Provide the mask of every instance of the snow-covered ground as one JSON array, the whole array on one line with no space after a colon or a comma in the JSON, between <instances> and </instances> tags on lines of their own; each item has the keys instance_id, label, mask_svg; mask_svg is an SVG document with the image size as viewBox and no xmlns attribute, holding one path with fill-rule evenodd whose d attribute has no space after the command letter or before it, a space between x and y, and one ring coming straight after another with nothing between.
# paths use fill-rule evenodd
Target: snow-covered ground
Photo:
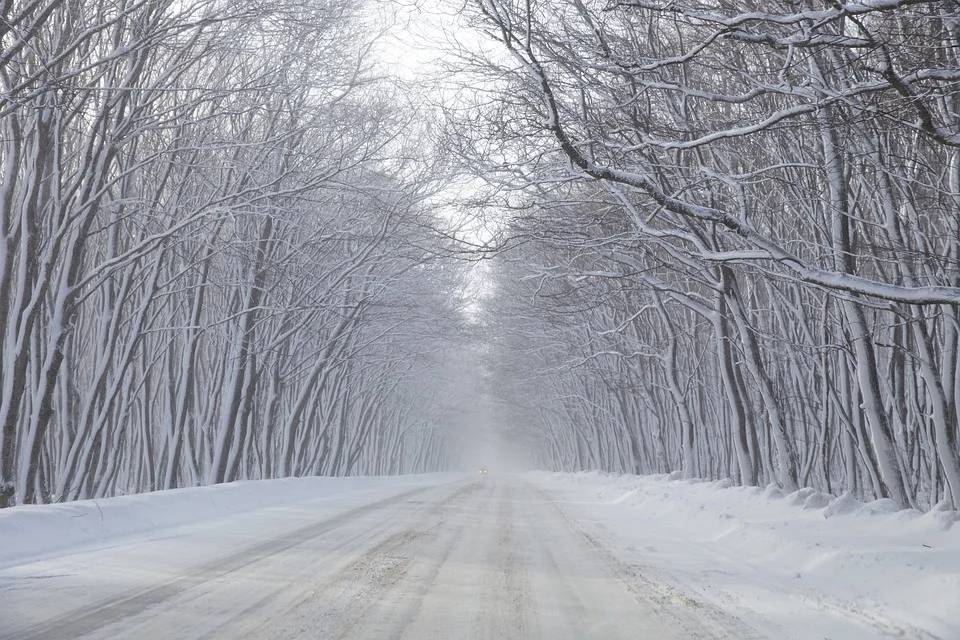
<instances>
[{"instance_id":1,"label":"snow-covered ground","mask_svg":"<svg viewBox=\"0 0 960 640\"><path fill-rule=\"evenodd\" d=\"M100 500L86 500L54 505L26 505L0 511L0 568L50 556L71 553L81 549L94 549L99 545L112 545L125 538L145 539L153 534L165 535L171 527L201 523L234 515L248 514L260 510L304 503L332 510L356 503L391 496L402 490L432 485L458 476L454 474L423 474L419 475L380 477L316 477L234 482L210 486L159 491Z\"/></svg>"},{"instance_id":2,"label":"snow-covered ground","mask_svg":"<svg viewBox=\"0 0 960 640\"><path fill-rule=\"evenodd\" d=\"M430 638L724 640L860 640L884 638L960 639L960 526L955 512L890 512L882 502L868 505L806 493L784 497L768 491L654 477L538 473L521 476L436 475L382 478L314 478L240 483L62 505L14 508L0 512L0 639L9 640L41 638L326 639Z\"/></svg>"},{"instance_id":3,"label":"snow-covered ground","mask_svg":"<svg viewBox=\"0 0 960 640\"><path fill-rule=\"evenodd\" d=\"M770 637L826 638L848 640L884 637L960 640L960 525L957 511L897 511L886 501L861 504L848 496L833 498L808 489L785 496L774 488L761 489L732 486L729 481L712 482L672 480L665 476L629 476L594 473L542 474L531 475L587 533L598 537L610 553L667 582L683 585L687 597L731 611Z\"/></svg>"}]
</instances>

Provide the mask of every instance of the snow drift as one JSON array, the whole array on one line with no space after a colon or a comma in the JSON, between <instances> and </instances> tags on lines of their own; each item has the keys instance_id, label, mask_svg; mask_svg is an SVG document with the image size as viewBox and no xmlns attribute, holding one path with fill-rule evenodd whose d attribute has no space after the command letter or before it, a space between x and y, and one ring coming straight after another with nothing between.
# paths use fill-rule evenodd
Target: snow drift
<instances>
[{"instance_id":1,"label":"snow drift","mask_svg":"<svg viewBox=\"0 0 960 640\"><path fill-rule=\"evenodd\" d=\"M371 499L371 493L386 496L419 486L434 484L447 474L425 474L405 476L358 477L314 477L235 482L217 485L169 490L97 500L86 500L54 505L26 505L0 510L0 568L71 550L79 546L101 543L126 536L202 521L239 513L309 501L341 500L348 494Z\"/></svg>"},{"instance_id":2,"label":"snow drift","mask_svg":"<svg viewBox=\"0 0 960 640\"><path fill-rule=\"evenodd\" d=\"M805 489L785 495L774 486L764 488L735 486L731 481L678 480L675 476L631 476L590 472L570 474L536 474L532 477L566 509L621 539L622 552L650 566L662 568L716 601L748 610L769 622L768 633L793 626L801 619L827 637L848 639L830 622L835 616L860 622L869 638L886 636L952 640L960 639L960 529L958 512L941 508L926 512L896 509L888 499L861 503L849 495L835 497ZM799 617L800 608L822 612L819 617Z\"/></svg>"}]
</instances>

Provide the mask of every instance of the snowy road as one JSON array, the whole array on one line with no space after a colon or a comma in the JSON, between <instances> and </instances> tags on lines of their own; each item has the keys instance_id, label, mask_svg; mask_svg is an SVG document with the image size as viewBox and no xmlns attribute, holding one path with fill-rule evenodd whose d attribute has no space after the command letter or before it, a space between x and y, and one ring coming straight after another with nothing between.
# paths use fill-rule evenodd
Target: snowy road
<instances>
[{"instance_id":1,"label":"snowy road","mask_svg":"<svg viewBox=\"0 0 960 640\"><path fill-rule=\"evenodd\" d=\"M7 639L48 638L276 638L408 638L619 638L684 639L761 637L742 622L711 607L685 598L674 586L659 583L620 563L541 491L523 479L491 476L397 490L391 497L355 495L351 503L301 503L171 529L0 571L0 636Z\"/></svg>"}]
</instances>

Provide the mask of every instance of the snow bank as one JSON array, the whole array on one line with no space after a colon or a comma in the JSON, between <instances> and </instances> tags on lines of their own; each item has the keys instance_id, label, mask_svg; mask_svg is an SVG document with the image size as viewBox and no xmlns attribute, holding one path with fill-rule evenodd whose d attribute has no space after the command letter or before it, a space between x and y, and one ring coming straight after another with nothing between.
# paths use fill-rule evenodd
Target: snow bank
<instances>
[{"instance_id":1,"label":"snow bank","mask_svg":"<svg viewBox=\"0 0 960 640\"><path fill-rule=\"evenodd\" d=\"M800 601L816 610L858 620L876 636L960 639L960 531L960 513L940 508L927 513L897 509L890 500L860 503L851 496L832 497L807 488L784 496L774 485L765 489L735 486L731 481L684 481L672 476L627 476L592 472L575 474L534 474L533 479L566 502L564 509L588 510L591 516L631 545L626 548L639 553L642 562L684 573L683 579L699 583L704 591L735 599L740 606L771 615ZM760 590L748 586L761 583L777 585L784 595L782 602L756 600Z\"/></svg>"},{"instance_id":2,"label":"snow bank","mask_svg":"<svg viewBox=\"0 0 960 640\"><path fill-rule=\"evenodd\" d=\"M290 478L256 481L244 481L208 486L161 491L97 500L86 500L54 505L26 505L0 510L0 568L21 563L91 543L101 543L120 537L266 508L325 499L341 499L347 494L366 495L370 493L382 493L386 496L419 486L433 484L448 476L443 473L405 476L332 478L326 477Z\"/></svg>"}]
</instances>

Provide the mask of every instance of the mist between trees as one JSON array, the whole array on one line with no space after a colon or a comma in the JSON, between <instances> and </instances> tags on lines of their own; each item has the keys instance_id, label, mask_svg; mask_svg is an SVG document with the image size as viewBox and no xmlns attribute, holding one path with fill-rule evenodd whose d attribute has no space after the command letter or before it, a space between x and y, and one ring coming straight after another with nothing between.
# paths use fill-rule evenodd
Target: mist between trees
<instances>
[{"instance_id":1,"label":"mist between trees","mask_svg":"<svg viewBox=\"0 0 960 640\"><path fill-rule=\"evenodd\" d=\"M960 63L960 6L954 2L871 0L863 4L473 0L453 6L462 34L450 33L439 108L422 108L423 95L384 76L371 55L380 29L362 0L36 0L0 2L0 172L0 505L65 500L233 480L311 474L400 473L451 468L462 458L463 438L449 424L452 407L468 407L542 468L680 473L892 499L898 506L955 507L960 495L957 404L960 399ZM480 248L452 242L451 217L435 209L448 180L480 186L455 205L498 231ZM463 262L485 257L480 303L467 305Z\"/></svg>"}]
</instances>

